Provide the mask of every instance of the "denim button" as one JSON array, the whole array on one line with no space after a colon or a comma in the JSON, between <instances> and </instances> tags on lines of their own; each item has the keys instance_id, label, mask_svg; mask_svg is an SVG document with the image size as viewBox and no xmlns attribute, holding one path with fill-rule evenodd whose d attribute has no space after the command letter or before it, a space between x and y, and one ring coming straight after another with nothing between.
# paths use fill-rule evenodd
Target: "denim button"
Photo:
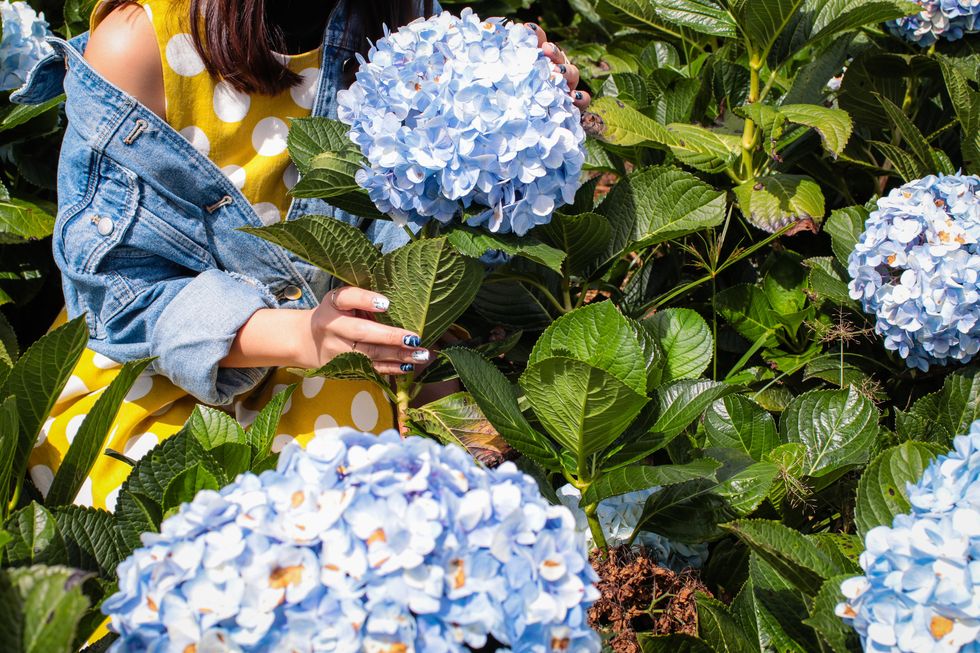
<instances>
[{"instance_id":1,"label":"denim button","mask_svg":"<svg viewBox=\"0 0 980 653\"><path fill-rule=\"evenodd\" d=\"M298 287L294 285L289 285L282 290L281 295L284 299L288 300L293 301L301 299L303 295L302 290Z\"/></svg>"},{"instance_id":2,"label":"denim button","mask_svg":"<svg viewBox=\"0 0 980 653\"><path fill-rule=\"evenodd\" d=\"M110 218L106 217L102 217L98 219L96 224L98 233L103 236L107 236L111 234L114 228L114 223Z\"/></svg>"}]
</instances>

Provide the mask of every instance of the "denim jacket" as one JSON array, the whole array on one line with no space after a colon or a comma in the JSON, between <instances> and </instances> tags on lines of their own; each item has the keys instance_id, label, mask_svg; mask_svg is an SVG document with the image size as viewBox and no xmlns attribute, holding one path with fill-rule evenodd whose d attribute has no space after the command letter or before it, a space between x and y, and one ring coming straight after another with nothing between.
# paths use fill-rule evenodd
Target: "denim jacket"
<instances>
[{"instance_id":1,"label":"denim jacket","mask_svg":"<svg viewBox=\"0 0 980 653\"><path fill-rule=\"evenodd\" d=\"M331 284L330 276L274 245L238 229L263 224L249 202L220 170L161 118L96 73L82 57L88 38L87 32L67 42L51 37L54 52L32 69L25 85L10 98L22 104L38 104L65 92L68 123L58 167L58 214L53 236L54 257L62 273L68 316L86 315L92 349L118 362L155 356L152 369L207 404L223 405L258 384L268 370L219 368L237 333L255 311L265 308L304 309L315 307ZM359 29L345 22L345 0L341 0L326 27L322 50L322 68L312 115L336 118L336 93L341 87L345 62L354 56ZM357 225L359 220L315 199L294 199L287 220L308 214L330 215ZM366 229L366 234L386 252L404 243L407 237L390 222L374 221Z\"/></svg>"}]
</instances>

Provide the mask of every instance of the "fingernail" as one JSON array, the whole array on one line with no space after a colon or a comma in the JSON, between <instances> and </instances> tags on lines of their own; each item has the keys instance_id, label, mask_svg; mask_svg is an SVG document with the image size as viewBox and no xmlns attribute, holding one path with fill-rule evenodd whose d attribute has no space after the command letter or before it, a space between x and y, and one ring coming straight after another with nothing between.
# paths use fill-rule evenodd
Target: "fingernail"
<instances>
[{"instance_id":1,"label":"fingernail","mask_svg":"<svg viewBox=\"0 0 980 653\"><path fill-rule=\"evenodd\" d=\"M409 363L404 363L406 364L401 364L400 367L401 371L406 372L410 372L414 371L415 367L414 365Z\"/></svg>"},{"instance_id":2,"label":"fingernail","mask_svg":"<svg viewBox=\"0 0 980 653\"><path fill-rule=\"evenodd\" d=\"M380 296L375 296L372 301L373 307L378 310L382 311L386 311L390 305L390 301L386 297Z\"/></svg>"},{"instance_id":3,"label":"fingernail","mask_svg":"<svg viewBox=\"0 0 980 653\"><path fill-rule=\"evenodd\" d=\"M578 91L576 91L574 95L575 100L582 100L584 96L582 92Z\"/></svg>"},{"instance_id":4,"label":"fingernail","mask_svg":"<svg viewBox=\"0 0 980 653\"><path fill-rule=\"evenodd\" d=\"M563 64L561 65L559 65L559 70L563 76L567 71L567 67Z\"/></svg>"},{"instance_id":5,"label":"fingernail","mask_svg":"<svg viewBox=\"0 0 980 653\"><path fill-rule=\"evenodd\" d=\"M549 42L548 47L549 51L551 55L556 55L558 52L558 47L554 44Z\"/></svg>"},{"instance_id":6,"label":"fingernail","mask_svg":"<svg viewBox=\"0 0 980 653\"><path fill-rule=\"evenodd\" d=\"M533 23L526 23L525 25L527 26L529 30L536 33L537 29L537 25Z\"/></svg>"},{"instance_id":7,"label":"fingernail","mask_svg":"<svg viewBox=\"0 0 980 653\"><path fill-rule=\"evenodd\" d=\"M418 362L427 362L430 358L430 352L425 349L419 349L412 352L412 359Z\"/></svg>"},{"instance_id":8,"label":"fingernail","mask_svg":"<svg viewBox=\"0 0 980 653\"><path fill-rule=\"evenodd\" d=\"M421 343L420 337L416 335L407 335L403 337L403 342L405 346L410 347L418 347Z\"/></svg>"}]
</instances>

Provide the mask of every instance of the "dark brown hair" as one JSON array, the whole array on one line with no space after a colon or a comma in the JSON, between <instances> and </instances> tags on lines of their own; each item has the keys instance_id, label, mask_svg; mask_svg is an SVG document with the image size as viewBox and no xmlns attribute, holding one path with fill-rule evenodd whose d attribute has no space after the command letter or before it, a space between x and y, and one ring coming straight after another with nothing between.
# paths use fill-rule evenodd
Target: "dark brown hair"
<instances>
[{"instance_id":1,"label":"dark brown hair","mask_svg":"<svg viewBox=\"0 0 980 653\"><path fill-rule=\"evenodd\" d=\"M282 31L267 21L266 3L278 0L191 0L190 21L195 47L202 58L209 74L227 81L239 91L271 95L279 94L300 82L299 76L287 68L274 53L285 51ZM356 47L365 55L369 47L368 40L374 41L381 37L384 24L393 29L419 17L419 8L426 16L432 13L432 0L423 0L421 8L416 4L416 0L352 0L347 3L347 25L355 24L365 26ZM135 4L134 0L103 0L96 11L100 19L118 7L129 4Z\"/></svg>"}]
</instances>

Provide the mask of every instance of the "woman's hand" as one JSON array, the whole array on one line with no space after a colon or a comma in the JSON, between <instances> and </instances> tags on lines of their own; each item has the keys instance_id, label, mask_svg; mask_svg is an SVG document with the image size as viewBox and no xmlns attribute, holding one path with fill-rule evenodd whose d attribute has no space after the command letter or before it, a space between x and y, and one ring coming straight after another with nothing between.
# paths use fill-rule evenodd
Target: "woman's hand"
<instances>
[{"instance_id":1,"label":"woman's hand","mask_svg":"<svg viewBox=\"0 0 980 653\"><path fill-rule=\"evenodd\" d=\"M256 312L239 330L226 357L221 362L221 366L230 368L296 366L306 368L319 368L340 354L356 350L373 360L374 368L381 374L405 374L430 361L430 351L421 348L419 334L375 322L369 315L387 311L389 301L383 295L354 287L344 287L329 292L317 308L309 310L264 309Z\"/></svg>"},{"instance_id":2,"label":"woman's hand","mask_svg":"<svg viewBox=\"0 0 980 653\"><path fill-rule=\"evenodd\" d=\"M553 43L547 41L547 36L540 27L532 23L524 24L537 35L539 45L547 56L554 64L558 70L566 79L575 105L581 110L586 109L591 101L590 93L576 89L580 79L579 69L571 63L566 55Z\"/></svg>"}]
</instances>

